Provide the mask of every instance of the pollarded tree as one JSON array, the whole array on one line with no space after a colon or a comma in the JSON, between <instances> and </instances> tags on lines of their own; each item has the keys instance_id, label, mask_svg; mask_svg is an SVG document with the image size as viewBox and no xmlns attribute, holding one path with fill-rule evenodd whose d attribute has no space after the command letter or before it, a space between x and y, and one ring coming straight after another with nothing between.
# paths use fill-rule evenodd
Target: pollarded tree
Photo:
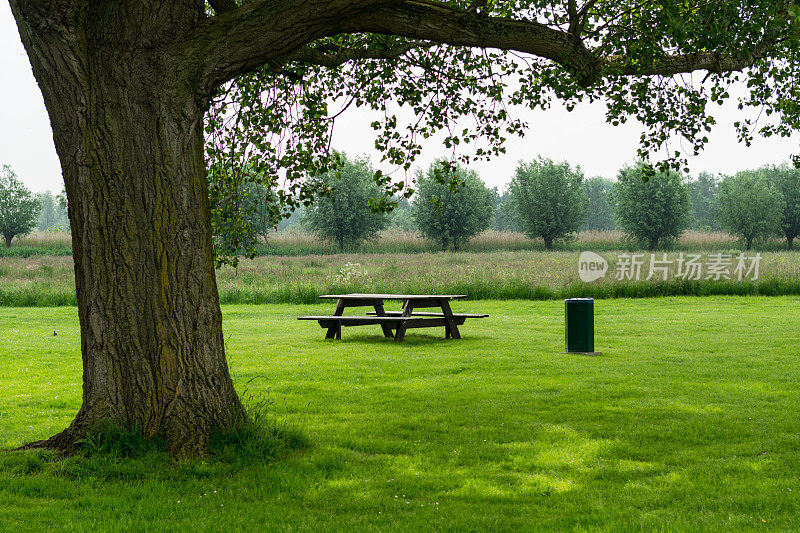
<instances>
[{"instance_id":1,"label":"pollarded tree","mask_svg":"<svg viewBox=\"0 0 800 533\"><path fill-rule=\"evenodd\" d=\"M800 234L800 170L785 164L777 167L768 167L761 170L764 173L783 197L783 207L780 225L782 234L787 240L787 246L789 250L793 250L793 242Z\"/></svg>"},{"instance_id":2,"label":"pollarded tree","mask_svg":"<svg viewBox=\"0 0 800 533\"><path fill-rule=\"evenodd\" d=\"M218 265L227 263L236 266L240 257L254 258L257 252L256 245L289 214L281 205L276 192L264 185L250 165L226 164L217 164L211 166L208 178L211 220L213 234L215 258Z\"/></svg>"},{"instance_id":3,"label":"pollarded tree","mask_svg":"<svg viewBox=\"0 0 800 533\"><path fill-rule=\"evenodd\" d=\"M415 232L417 229L412 214L411 204L407 197L401 195L396 198L397 205L389 214L389 229L407 232Z\"/></svg>"},{"instance_id":4,"label":"pollarded tree","mask_svg":"<svg viewBox=\"0 0 800 533\"><path fill-rule=\"evenodd\" d=\"M587 196L589 200L587 217L582 229L587 230L612 230L616 229L613 210L610 202L613 186L613 181L598 177L594 177L585 181L585 187Z\"/></svg>"},{"instance_id":5,"label":"pollarded tree","mask_svg":"<svg viewBox=\"0 0 800 533\"><path fill-rule=\"evenodd\" d=\"M726 176L719 185L718 204L721 220L726 230L742 238L745 243L746 249L750 250L754 241L758 239L765 239L780 233L780 225L783 208L783 199L780 193L761 171L742 171L733 176Z\"/></svg>"},{"instance_id":6,"label":"pollarded tree","mask_svg":"<svg viewBox=\"0 0 800 533\"><path fill-rule=\"evenodd\" d=\"M64 229L68 227L68 220L66 212L59 201L58 197L53 195L49 190L43 193L37 193L36 197L40 204L40 208L37 223L37 231L45 231L57 229Z\"/></svg>"},{"instance_id":7,"label":"pollarded tree","mask_svg":"<svg viewBox=\"0 0 800 533\"><path fill-rule=\"evenodd\" d=\"M376 145L391 163L407 168L420 148L419 140L443 132L443 143L461 149L478 141L470 153L479 158L501 152L503 137L522 131L524 124L510 117L504 101L543 108L555 96L571 105L585 97L606 99L611 124L632 116L644 124L642 155L666 146L671 133L699 151L713 122L706 112L708 100L724 101L733 72L746 68L751 92L744 105L763 106L782 119L768 133L786 133L795 127L800 109L793 105L798 56L797 10L792 0L759 0L697 3L616 0L489 2L422 0L171 0L10 0L10 5L47 108L69 200L83 364L83 403L73 423L63 433L36 445L71 450L89 428L116 423L137 428L146 436L164 435L173 455L205 454L212 429L232 429L247 420L227 369L215 276L205 154L212 166L228 156L232 165L250 158L258 176L288 205L298 205L315 194L313 183L303 187L303 176L329 170L329 133L338 109L327 110L330 101L379 110ZM410 109L408 123L398 119L398 108ZM697 82L674 74L700 71ZM739 127L745 139L752 126L743 120ZM390 194L398 191L378 175ZM670 151L667 163L683 157Z\"/></svg>"},{"instance_id":8,"label":"pollarded tree","mask_svg":"<svg viewBox=\"0 0 800 533\"><path fill-rule=\"evenodd\" d=\"M540 158L532 162L519 164L509 186L514 207L525 231L531 238L542 237L546 250L552 250L553 240L566 237L578 230L586 218L588 201L580 168L573 169L565 162L557 164L548 159Z\"/></svg>"},{"instance_id":9,"label":"pollarded tree","mask_svg":"<svg viewBox=\"0 0 800 533\"><path fill-rule=\"evenodd\" d=\"M696 179L691 180L688 184L692 208L692 224L694 228L702 230L710 229L715 230L720 228L717 213L718 180L712 174L705 172L701 172Z\"/></svg>"},{"instance_id":10,"label":"pollarded tree","mask_svg":"<svg viewBox=\"0 0 800 533\"><path fill-rule=\"evenodd\" d=\"M267 188L259 180L245 180L235 186L217 187L218 183L210 179L212 225L214 232L214 249L218 264L226 263L236 266L240 257L254 258L257 253L256 247L260 240L266 240L269 232L275 229L281 221L290 214L281 210L274 191Z\"/></svg>"},{"instance_id":11,"label":"pollarded tree","mask_svg":"<svg viewBox=\"0 0 800 533\"><path fill-rule=\"evenodd\" d=\"M417 177L418 192L412 204L413 216L419 230L425 237L436 241L444 251L451 247L457 251L473 236L488 228L492 215L494 203L494 192L488 189L475 172L458 167L452 167L440 161L433 163L425 174L419 173Z\"/></svg>"},{"instance_id":12,"label":"pollarded tree","mask_svg":"<svg viewBox=\"0 0 800 533\"><path fill-rule=\"evenodd\" d=\"M365 240L373 238L388 225L388 216L382 212L376 212L370 207L370 203L381 196L380 188L373 179L374 171L366 160L353 160L343 157L343 161L336 171L329 171L319 177L324 193L320 193L306 211L304 222L321 237L334 241L341 250L358 248Z\"/></svg>"},{"instance_id":13,"label":"pollarded tree","mask_svg":"<svg viewBox=\"0 0 800 533\"><path fill-rule=\"evenodd\" d=\"M495 191L495 198L494 211L491 223L491 228L498 231L511 232L519 232L523 231L518 215L515 210L511 196L508 190L500 194Z\"/></svg>"},{"instance_id":14,"label":"pollarded tree","mask_svg":"<svg viewBox=\"0 0 800 533\"><path fill-rule=\"evenodd\" d=\"M688 188L678 173L671 171L659 172L649 176L646 166L641 163L634 167L626 167L620 170L613 191L616 216L621 229L647 246L650 251L654 250L665 240L679 237L688 226L690 204Z\"/></svg>"},{"instance_id":15,"label":"pollarded tree","mask_svg":"<svg viewBox=\"0 0 800 533\"><path fill-rule=\"evenodd\" d=\"M37 217L40 206L40 202L31 193L18 178L10 166L4 165L0 171L0 233L4 238L6 247L10 248L13 237L26 235L36 227Z\"/></svg>"}]
</instances>

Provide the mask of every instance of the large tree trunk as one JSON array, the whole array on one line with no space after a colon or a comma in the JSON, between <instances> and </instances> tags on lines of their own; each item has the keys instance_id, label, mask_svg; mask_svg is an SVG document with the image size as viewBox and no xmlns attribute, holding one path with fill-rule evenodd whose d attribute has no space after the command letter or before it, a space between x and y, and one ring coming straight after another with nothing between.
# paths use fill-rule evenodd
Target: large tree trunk
<instances>
[{"instance_id":1,"label":"large tree trunk","mask_svg":"<svg viewBox=\"0 0 800 533\"><path fill-rule=\"evenodd\" d=\"M6 248L10 248L11 247L11 243L13 239L13 236L9 236L7 235L3 237L5 242Z\"/></svg>"},{"instance_id":2,"label":"large tree trunk","mask_svg":"<svg viewBox=\"0 0 800 533\"><path fill-rule=\"evenodd\" d=\"M552 251L553 249L553 239L550 237L544 237L544 243L546 252L547 251Z\"/></svg>"},{"instance_id":3,"label":"large tree trunk","mask_svg":"<svg viewBox=\"0 0 800 533\"><path fill-rule=\"evenodd\" d=\"M64 11L54 18L52 8L39 8L34 0L10 0L53 126L55 143L62 166L69 206L83 363L83 403L73 423L65 431L40 444L70 451L87 430L108 425L121 425L141 431L146 437L165 436L173 456L205 455L211 431L231 429L247 420L230 378L224 351L220 310L213 263L207 185L203 157L203 101L192 87L185 86L155 45L201 15L194 0L170 2L157 13L147 13L153 3L121 2L103 12L93 12L82 2L63 1Z\"/></svg>"}]
</instances>

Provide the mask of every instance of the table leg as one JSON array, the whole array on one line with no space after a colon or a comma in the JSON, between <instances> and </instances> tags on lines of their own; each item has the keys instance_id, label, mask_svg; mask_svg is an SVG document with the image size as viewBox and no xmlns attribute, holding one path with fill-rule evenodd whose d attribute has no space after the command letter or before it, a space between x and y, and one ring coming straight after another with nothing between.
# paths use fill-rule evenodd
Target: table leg
<instances>
[{"instance_id":1,"label":"table leg","mask_svg":"<svg viewBox=\"0 0 800 533\"><path fill-rule=\"evenodd\" d=\"M326 333L326 339L341 339L341 324L336 322L336 325L329 328ZM333 316L342 316L345 306L343 301L339 299L336 306L334 311Z\"/></svg>"},{"instance_id":2,"label":"table leg","mask_svg":"<svg viewBox=\"0 0 800 533\"><path fill-rule=\"evenodd\" d=\"M446 320L447 324L445 327L446 333L446 338L460 339L461 337L454 319L452 311L447 300L440 300L439 302Z\"/></svg>"},{"instance_id":3,"label":"table leg","mask_svg":"<svg viewBox=\"0 0 800 533\"><path fill-rule=\"evenodd\" d=\"M398 323L396 332L394 337L395 341L399 342L403 340L406 331L406 327L405 322ZM413 302L409 300L404 302L402 311L401 316L406 317L411 316L414 308Z\"/></svg>"},{"instance_id":4,"label":"table leg","mask_svg":"<svg viewBox=\"0 0 800 533\"><path fill-rule=\"evenodd\" d=\"M391 327L387 324L381 324L381 326L383 333L386 338L394 338ZM376 316L386 316L384 308L382 302L381 303L373 306L376 314Z\"/></svg>"}]
</instances>

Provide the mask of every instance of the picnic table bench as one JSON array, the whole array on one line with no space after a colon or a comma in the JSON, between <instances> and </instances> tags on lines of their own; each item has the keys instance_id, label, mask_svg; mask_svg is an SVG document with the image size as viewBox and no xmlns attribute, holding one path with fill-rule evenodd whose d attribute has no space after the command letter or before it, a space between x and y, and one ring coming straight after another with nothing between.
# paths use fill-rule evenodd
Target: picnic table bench
<instances>
[{"instance_id":1,"label":"picnic table bench","mask_svg":"<svg viewBox=\"0 0 800 533\"><path fill-rule=\"evenodd\" d=\"M337 299L334 315L322 316L300 316L298 320L316 320L322 328L327 329L326 339L340 339L342 326L380 325L385 337L403 341L407 329L431 327L445 327L445 338L461 338L458 326L463 325L467 318L483 318L489 316L485 314L465 313L453 313L449 304L449 300L466 298L466 295L425 295L352 293L340 295L321 295L320 299ZM344 310L349 307L371 307L375 309L366 315L354 316L344 316ZM384 300L399 300L403 302L401 311L384 311ZM421 308L439 308L442 312L432 312L414 311Z\"/></svg>"}]
</instances>

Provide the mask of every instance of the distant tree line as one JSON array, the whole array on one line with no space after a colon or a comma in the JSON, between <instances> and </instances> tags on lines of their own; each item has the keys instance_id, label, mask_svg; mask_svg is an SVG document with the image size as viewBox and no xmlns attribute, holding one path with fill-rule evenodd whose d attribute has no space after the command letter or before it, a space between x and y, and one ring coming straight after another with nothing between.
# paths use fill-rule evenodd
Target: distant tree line
<instances>
[{"instance_id":1,"label":"distant tree line","mask_svg":"<svg viewBox=\"0 0 800 533\"><path fill-rule=\"evenodd\" d=\"M350 159L342 154L340 167L316 178L322 185L316 198L292 212L279 212L274 194L256 179L241 180L241 186L232 188L237 201L215 201L215 178L209 178L217 244L243 256L272 230L299 225L335 243L342 250L357 250L365 240L375 238L383 228L418 232L444 249L459 250L473 236L485 230L523 232L531 238L541 238L549 251L557 241L571 238L580 230L621 230L651 251L678 238L687 228L705 231L724 230L740 238L747 250L756 242L775 237L785 238L789 250L800 233L800 170L789 165L769 166L718 177L704 171L694 178L672 172L654 172L642 162L619 169L616 181L597 177L585 179L580 168L543 158L519 163L505 192L487 188L475 172L444 161L435 161L427 170L416 174L416 191L411 200L402 196L393 199L394 208L387 212L375 205L382 192L374 180L375 172L366 159ZM0 234L8 248L15 237L37 231L70 231L65 194L31 193L7 164L0 169ZM220 210L221 206L239 211L240 217Z\"/></svg>"},{"instance_id":2,"label":"distant tree line","mask_svg":"<svg viewBox=\"0 0 800 533\"><path fill-rule=\"evenodd\" d=\"M293 212L277 212L274 194L256 180L243 180L236 193L237 201L216 202L212 193L212 212L217 204L240 210L242 217L220 212L216 215L223 223L215 224L218 245L231 248L242 255L275 228L284 229L297 224L335 243L342 250L354 250L386 228L418 232L444 249L459 250L471 237L487 229L522 232L532 238L541 238L549 251L558 240L570 239L580 230L621 230L652 251L679 237L687 228L706 231L724 230L740 238L748 251L754 243L778 236L785 239L790 250L800 233L800 170L788 165L769 166L720 177L704 172L693 178L672 172L652 172L642 162L619 169L616 181L597 177L585 179L580 168L542 158L529 162L520 162L505 191L487 188L475 172L438 160L416 175L416 191L411 200L401 196L394 199L394 209L386 212L375 205L382 192L373 179L376 172L365 159L350 159L343 155L338 169L314 178L324 185L316 198ZM8 248L14 238L34 231L69 231L65 194L31 193L7 164L0 169L0 234Z\"/></svg>"},{"instance_id":3,"label":"distant tree line","mask_svg":"<svg viewBox=\"0 0 800 533\"><path fill-rule=\"evenodd\" d=\"M371 200L381 195L373 179L374 170L367 161L343 157L339 170L317 177L326 185L312 204L278 224L282 229L297 224L335 243L343 250L356 250L365 240L374 238L385 228L417 232L437 243L441 249L459 249L473 236L489 228L501 231L523 232L531 238L541 238L549 251L556 242L573 238L581 230L620 230L652 251L676 239L687 229L706 231L725 230L739 238L748 250L757 241L778 236L785 238L789 250L800 233L800 171L787 165L767 167L719 177L704 172L693 178L673 172L655 172L642 162L619 169L615 181L597 177L585 179L581 168L543 158L519 164L506 190L489 189L473 171L441 161L434 162L427 170L416 174L416 191L411 200L401 196L394 199L395 207L387 213L375 208Z\"/></svg>"},{"instance_id":4,"label":"distant tree line","mask_svg":"<svg viewBox=\"0 0 800 533\"><path fill-rule=\"evenodd\" d=\"M66 194L62 191L59 195L55 195L50 191L44 191L46 192L34 194L40 205L37 217L36 230L42 232L53 231L51 232L66 231L70 231L70 226L67 211Z\"/></svg>"},{"instance_id":5,"label":"distant tree line","mask_svg":"<svg viewBox=\"0 0 800 533\"><path fill-rule=\"evenodd\" d=\"M55 196L49 191L34 194L23 184L14 171L9 165L3 165L0 169L0 232L6 247L10 247L14 237L23 237L35 229L39 231L69 231L65 192Z\"/></svg>"}]
</instances>

